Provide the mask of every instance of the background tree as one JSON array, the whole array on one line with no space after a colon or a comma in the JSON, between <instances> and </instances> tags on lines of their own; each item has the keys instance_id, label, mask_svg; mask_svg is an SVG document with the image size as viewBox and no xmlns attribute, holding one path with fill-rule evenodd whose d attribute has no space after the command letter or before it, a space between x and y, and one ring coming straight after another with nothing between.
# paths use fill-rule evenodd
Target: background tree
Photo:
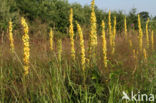
<instances>
[{"instance_id":1,"label":"background tree","mask_svg":"<svg viewBox=\"0 0 156 103\"><path fill-rule=\"evenodd\" d=\"M75 21L78 21L83 28L85 28L85 34L89 31L90 19L91 10L90 5L87 5L83 6L77 3L71 4L69 4L67 0L0 0L0 29L6 31L8 24L9 19L12 19L14 23L14 27L20 27L19 22L21 16L23 16L27 19L28 23L30 26L30 34L35 34L35 35L39 34L36 32L39 32L41 36L42 35L47 33L47 28L49 27L53 27L56 35L64 35L68 34L68 30L69 24L68 20L69 18L69 9L73 7L74 19L74 28L76 31L76 25ZM105 19L105 22L108 22L108 12L103 12L105 11L101 10L96 6L95 5L95 10L97 21L97 29L98 34L100 34L101 26L101 21ZM129 13L127 16L127 25L129 29L133 28L138 29L137 22L137 12L136 8L133 8ZM125 13L124 15L122 11L112 11L112 13L111 18L113 22L113 17L116 16L117 20L117 31L118 31L122 32ZM145 22L149 16L149 13L145 11L139 13L142 19L142 26L145 27ZM156 17L152 19L152 25L150 26L154 26ZM106 24L106 29L107 27L107 23Z\"/></svg>"}]
</instances>

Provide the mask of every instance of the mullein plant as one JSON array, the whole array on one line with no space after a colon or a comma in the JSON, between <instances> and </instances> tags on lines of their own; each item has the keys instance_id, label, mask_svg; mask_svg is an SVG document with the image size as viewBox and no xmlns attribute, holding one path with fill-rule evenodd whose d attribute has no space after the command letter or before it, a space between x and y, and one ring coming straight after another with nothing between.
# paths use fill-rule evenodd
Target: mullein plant
<instances>
[{"instance_id":1,"label":"mullein plant","mask_svg":"<svg viewBox=\"0 0 156 103\"><path fill-rule=\"evenodd\" d=\"M124 18L124 27L125 37L127 40L127 24L126 15Z\"/></svg>"},{"instance_id":2,"label":"mullein plant","mask_svg":"<svg viewBox=\"0 0 156 103\"><path fill-rule=\"evenodd\" d=\"M131 49L132 47L132 40L129 40L129 45Z\"/></svg>"},{"instance_id":3,"label":"mullein plant","mask_svg":"<svg viewBox=\"0 0 156 103\"><path fill-rule=\"evenodd\" d=\"M141 24L140 15L138 13L138 22L139 34L139 47L140 53L142 53L143 43L143 34Z\"/></svg>"},{"instance_id":4,"label":"mullein plant","mask_svg":"<svg viewBox=\"0 0 156 103\"><path fill-rule=\"evenodd\" d=\"M144 61L147 62L147 53L145 47L143 50L144 57Z\"/></svg>"},{"instance_id":5,"label":"mullein plant","mask_svg":"<svg viewBox=\"0 0 156 103\"><path fill-rule=\"evenodd\" d=\"M70 11L69 22L70 22L69 31L70 40L71 48L71 54L72 60L75 60L75 54L74 41L74 36L73 23L73 9L71 7Z\"/></svg>"},{"instance_id":6,"label":"mullein plant","mask_svg":"<svg viewBox=\"0 0 156 103\"><path fill-rule=\"evenodd\" d=\"M147 48L149 48L149 33L148 29L149 21L150 21L148 17L148 20L146 22L146 40Z\"/></svg>"},{"instance_id":7,"label":"mullein plant","mask_svg":"<svg viewBox=\"0 0 156 103\"><path fill-rule=\"evenodd\" d=\"M80 26L77 22L77 28L79 36L80 42L80 48L81 62L82 69L84 72L85 68L86 59L85 56L85 48L84 43L83 34Z\"/></svg>"},{"instance_id":8,"label":"mullein plant","mask_svg":"<svg viewBox=\"0 0 156 103\"><path fill-rule=\"evenodd\" d=\"M24 34L22 38L24 46L24 59L23 57L24 65L24 74L27 75L28 75L29 71L29 66L30 60L29 62L30 53L29 40L29 34L28 36L29 29L27 24L24 18L22 17L21 19L21 23L23 27L24 33Z\"/></svg>"},{"instance_id":9,"label":"mullein plant","mask_svg":"<svg viewBox=\"0 0 156 103\"><path fill-rule=\"evenodd\" d=\"M50 28L49 37L50 49L52 52L54 48L53 47L53 32L52 28Z\"/></svg>"},{"instance_id":10,"label":"mullein plant","mask_svg":"<svg viewBox=\"0 0 156 103\"><path fill-rule=\"evenodd\" d=\"M57 47L58 57L58 61L61 62L62 58L62 40L60 38L57 42Z\"/></svg>"},{"instance_id":11,"label":"mullein plant","mask_svg":"<svg viewBox=\"0 0 156 103\"><path fill-rule=\"evenodd\" d=\"M151 38L151 42L152 52L154 49L154 33L152 29Z\"/></svg>"},{"instance_id":12,"label":"mullein plant","mask_svg":"<svg viewBox=\"0 0 156 103\"><path fill-rule=\"evenodd\" d=\"M105 33L105 24L103 20L102 23L102 43L103 57L104 67L107 68L107 45Z\"/></svg>"},{"instance_id":13,"label":"mullein plant","mask_svg":"<svg viewBox=\"0 0 156 103\"><path fill-rule=\"evenodd\" d=\"M95 0L92 0L91 7L91 16L90 20L91 24L89 25L91 25L90 30L91 28L89 38L89 57L90 59L95 56L95 53L97 45L97 33L96 29L97 29L96 25L96 21L95 8L94 9L95 4Z\"/></svg>"},{"instance_id":14,"label":"mullein plant","mask_svg":"<svg viewBox=\"0 0 156 103\"><path fill-rule=\"evenodd\" d=\"M108 20L109 32L109 37L110 45L112 48L112 31L111 18L111 11L109 9Z\"/></svg>"},{"instance_id":15,"label":"mullein plant","mask_svg":"<svg viewBox=\"0 0 156 103\"><path fill-rule=\"evenodd\" d=\"M116 17L114 17L114 23L113 30L112 43L112 54L116 53L115 52L115 44L116 32Z\"/></svg>"},{"instance_id":16,"label":"mullein plant","mask_svg":"<svg viewBox=\"0 0 156 103\"><path fill-rule=\"evenodd\" d=\"M15 51L14 46L14 42L12 30L12 21L10 19L9 24L9 35L10 45L10 49L13 54Z\"/></svg>"}]
</instances>

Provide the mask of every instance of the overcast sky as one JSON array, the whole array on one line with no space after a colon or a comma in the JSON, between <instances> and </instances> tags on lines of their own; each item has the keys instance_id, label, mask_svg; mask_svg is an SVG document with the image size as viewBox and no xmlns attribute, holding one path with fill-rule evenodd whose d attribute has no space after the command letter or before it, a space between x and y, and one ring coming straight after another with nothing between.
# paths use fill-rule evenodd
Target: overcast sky
<instances>
[{"instance_id":1,"label":"overcast sky","mask_svg":"<svg viewBox=\"0 0 156 103\"><path fill-rule=\"evenodd\" d=\"M156 16L156 0L95 0L95 2L98 7L99 8L105 10L103 11L108 11L109 9L112 10L121 10L125 13L127 13L133 8L137 8L137 12L143 11L147 11L151 14L150 15ZM90 5L91 0L67 0L71 3L79 3L83 5L88 4L86 5Z\"/></svg>"}]
</instances>

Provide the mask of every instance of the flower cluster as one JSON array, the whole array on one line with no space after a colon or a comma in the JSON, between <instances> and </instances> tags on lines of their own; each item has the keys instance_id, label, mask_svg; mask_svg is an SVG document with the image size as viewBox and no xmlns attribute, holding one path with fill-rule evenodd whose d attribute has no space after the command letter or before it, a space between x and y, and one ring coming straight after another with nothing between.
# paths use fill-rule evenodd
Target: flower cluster
<instances>
[{"instance_id":1,"label":"flower cluster","mask_svg":"<svg viewBox=\"0 0 156 103\"><path fill-rule=\"evenodd\" d=\"M53 51L53 33L52 28L50 29L49 38L50 46L50 50Z\"/></svg>"},{"instance_id":2,"label":"flower cluster","mask_svg":"<svg viewBox=\"0 0 156 103\"><path fill-rule=\"evenodd\" d=\"M85 58L85 48L84 43L83 34L80 26L77 22L77 28L80 40L80 44L81 54L81 61L82 69L85 70L85 61L86 63Z\"/></svg>"},{"instance_id":3,"label":"flower cluster","mask_svg":"<svg viewBox=\"0 0 156 103\"><path fill-rule=\"evenodd\" d=\"M12 54L14 51L14 42L12 30L12 21L10 21L9 24L9 37L10 43L10 47Z\"/></svg>"},{"instance_id":4,"label":"flower cluster","mask_svg":"<svg viewBox=\"0 0 156 103\"><path fill-rule=\"evenodd\" d=\"M75 59L75 54L74 41L74 36L73 23L73 9L71 7L70 11L69 22L70 22L69 31L70 38L71 50L71 56L74 61Z\"/></svg>"},{"instance_id":5,"label":"flower cluster","mask_svg":"<svg viewBox=\"0 0 156 103\"><path fill-rule=\"evenodd\" d=\"M91 15L90 21L91 23L91 28L89 29L91 29L90 33L89 37L90 35L89 40L89 55L92 56L90 55L94 56L95 55L95 51L97 44L97 33L96 29L97 29L96 25L96 21L95 8L94 9L95 4L95 0L93 0L91 4L91 12L92 10Z\"/></svg>"},{"instance_id":6,"label":"flower cluster","mask_svg":"<svg viewBox=\"0 0 156 103\"><path fill-rule=\"evenodd\" d=\"M148 17L148 20L146 22L146 38L147 48L149 48L149 34L148 29L149 21L150 21Z\"/></svg>"},{"instance_id":7,"label":"flower cluster","mask_svg":"<svg viewBox=\"0 0 156 103\"><path fill-rule=\"evenodd\" d=\"M103 20L102 22L102 45L103 55L104 59L103 57L104 61L104 66L107 67L107 46L105 34L105 24Z\"/></svg>"},{"instance_id":8,"label":"flower cluster","mask_svg":"<svg viewBox=\"0 0 156 103\"><path fill-rule=\"evenodd\" d=\"M23 27L24 33L23 37L22 38L24 46L24 59L23 57L24 65L24 73L26 76L29 72L29 62L30 52L29 43L29 39L28 30L29 32L28 26L24 18L22 16L21 21L21 23Z\"/></svg>"}]
</instances>

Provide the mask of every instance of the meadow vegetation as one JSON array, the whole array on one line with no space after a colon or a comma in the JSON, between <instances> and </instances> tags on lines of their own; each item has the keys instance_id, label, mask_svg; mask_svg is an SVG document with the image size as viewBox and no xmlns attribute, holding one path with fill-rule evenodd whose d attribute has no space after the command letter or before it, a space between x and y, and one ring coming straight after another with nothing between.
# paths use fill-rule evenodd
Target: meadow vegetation
<instances>
[{"instance_id":1,"label":"meadow vegetation","mask_svg":"<svg viewBox=\"0 0 156 103\"><path fill-rule=\"evenodd\" d=\"M149 18L145 19L141 17L142 13L138 14L131 13L127 16L121 13L111 12L106 13L98 9L95 5L95 1L93 0L92 1L90 6L79 7L79 4L70 4L66 1L53 0L52 2L46 0L40 1L34 1L24 0L23 2L19 0L15 0L16 2L11 2L11 8L18 8L11 11L5 8L4 8L9 15L5 22L1 22L0 33L1 33L0 38L0 103L137 103L134 101L130 101L122 100L122 92L124 91L129 94L132 92L138 93L139 92L147 95L156 93L156 59L155 27L153 22L154 18ZM31 13L23 3L34 4L34 8L38 6L44 11L35 13L36 8ZM53 13L58 13L55 18L50 18ZM52 11L49 13L52 7L55 7L56 12ZM83 14L78 15L80 11L79 9L83 10ZM19 9L19 13L13 12ZM135 19L131 20L132 14ZM0 0L3 1L3 5L5 4L5 0ZM64 10L60 11L59 7ZM49 8L49 12L45 12ZM5 18L3 14L2 18ZM144 103L143 101L138 103ZM153 103L148 101L147 103ZM60 20L57 19L59 16Z\"/></svg>"}]
</instances>

